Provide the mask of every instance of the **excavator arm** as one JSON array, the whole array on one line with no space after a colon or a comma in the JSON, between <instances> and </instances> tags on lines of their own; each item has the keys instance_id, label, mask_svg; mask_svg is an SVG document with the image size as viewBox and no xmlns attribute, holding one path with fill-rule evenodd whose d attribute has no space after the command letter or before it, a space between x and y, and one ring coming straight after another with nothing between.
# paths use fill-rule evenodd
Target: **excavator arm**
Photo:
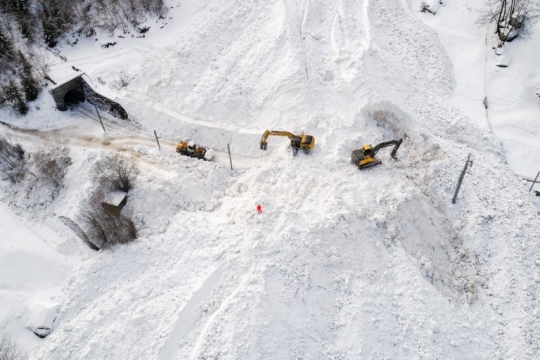
<instances>
[{"instance_id":1,"label":"excavator arm","mask_svg":"<svg viewBox=\"0 0 540 360\"><path fill-rule=\"evenodd\" d=\"M351 162L358 166L360 170L372 167L381 164L381 161L375 158L376 153L383 148L394 145L391 155L397 161L396 154L403 140L399 139L380 143L374 147L370 145L364 145L364 147L360 149L353 151L351 155Z\"/></svg>"},{"instance_id":2,"label":"excavator arm","mask_svg":"<svg viewBox=\"0 0 540 360\"><path fill-rule=\"evenodd\" d=\"M392 158L397 160L396 154L403 140L404 139L400 139L398 140L393 140L385 142L383 142L375 146L372 150L370 156L375 156L377 152L383 148L394 145L394 149L392 151L391 156Z\"/></svg>"},{"instance_id":3,"label":"excavator arm","mask_svg":"<svg viewBox=\"0 0 540 360\"><path fill-rule=\"evenodd\" d=\"M282 131L266 130L263 135L260 142L260 149L263 150L267 150L267 140L269 136L284 136L289 138L290 139L291 139L297 136L287 131Z\"/></svg>"}]
</instances>

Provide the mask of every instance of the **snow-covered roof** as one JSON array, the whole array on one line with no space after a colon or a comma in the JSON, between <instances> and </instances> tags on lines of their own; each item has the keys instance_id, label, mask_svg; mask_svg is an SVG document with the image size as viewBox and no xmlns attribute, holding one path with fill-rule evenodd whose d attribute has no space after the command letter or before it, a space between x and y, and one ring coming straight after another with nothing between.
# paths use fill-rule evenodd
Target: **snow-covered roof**
<instances>
[{"instance_id":1,"label":"snow-covered roof","mask_svg":"<svg viewBox=\"0 0 540 360\"><path fill-rule=\"evenodd\" d=\"M107 194L106 194L104 199L103 202L110 205L115 206L119 206L122 201L126 198L127 194L126 192L120 191L113 191Z\"/></svg>"},{"instance_id":2,"label":"snow-covered roof","mask_svg":"<svg viewBox=\"0 0 540 360\"><path fill-rule=\"evenodd\" d=\"M78 71L76 71L71 68L63 68L65 69L52 70L47 74L50 79L56 84L50 88L54 89L74 79L83 75L85 73Z\"/></svg>"}]
</instances>

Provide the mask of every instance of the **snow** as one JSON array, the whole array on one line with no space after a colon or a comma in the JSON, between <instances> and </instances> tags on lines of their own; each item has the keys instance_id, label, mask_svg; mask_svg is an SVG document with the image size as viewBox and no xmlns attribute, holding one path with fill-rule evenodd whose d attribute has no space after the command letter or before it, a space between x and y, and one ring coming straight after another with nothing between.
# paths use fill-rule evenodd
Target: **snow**
<instances>
[{"instance_id":1,"label":"snow","mask_svg":"<svg viewBox=\"0 0 540 360\"><path fill-rule=\"evenodd\" d=\"M126 198L127 194L126 192L120 191L112 191L108 193L105 196L104 202L110 205L115 206L119 206L122 201Z\"/></svg>"},{"instance_id":2,"label":"snow","mask_svg":"<svg viewBox=\"0 0 540 360\"><path fill-rule=\"evenodd\" d=\"M55 89L61 86L74 79L84 75L83 73L77 72L73 70L69 72L69 69L61 69L61 70L53 72L49 72L47 75L54 81L55 85L51 87L51 90Z\"/></svg>"},{"instance_id":3,"label":"snow","mask_svg":"<svg viewBox=\"0 0 540 360\"><path fill-rule=\"evenodd\" d=\"M50 245L58 235L45 228L27 222L13 215L6 204L0 202L0 270L2 275L0 279L0 329L2 333L7 333L24 346L31 347L40 344L39 339L26 328L30 326L42 326L45 319L38 313L45 307L54 307L58 305L62 286L68 277L72 269L70 261Z\"/></svg>"},{"instance_id":4,"label":"snow","mask_svg":"<svg viewBox=\"0 0 540 360\"><path fill-rule=\"evenodd\" d=\"M480 127L490 130L503 144L509 165L518 174L527 178L534 177L540 169L540 126L538 120L540 113L540 99L536 94L540 88L540 77L535 66L540 60L538 49L540 45L540 23L535 24L532 37L507 43L501 50L497 48L497 42L490 29L477 26L473 21L484 4L482 0L475 0L464 3L446 2L436 15L422 14L421 19L436 31L441 42L452 61L456 82L452 103ZM483 101L485 97L489 108L484 110ZM413 7L421 1L413 0Z\"/></svg>"},{"instance_id":5,"label":"snow","mask_svg":"<svg viewBox=\"0 0 540 360\"><path fill-rule=\"evenodd\" d=\"M474 25L482 1L429 3L436 15L420 12L421 1L240 1L170 1L167 18L154 22L144 39L113 36L118 45L103 50L98 44L111 40L105 32L61 49L68 62L57 60L52 69L80 68L95 89L121 103L136 122L127 124L102 113L107 133L99 124L75 111L56 112L49 95L44 92L25 119L0 109L3 120L15 126L4 131L30 150L61 142L70 147L72 162L58 197L40 203L39 196L21 197L24 190L3 181L3 200L0 204L2 233L19 234L0 242L5 259L0 262L3 299L0 332L14 334L35 359L141 358L178 359L272 359L295 358L336 359L383 358L534 359L539 357L540 329L538 320L540 203L522 177L535 177L539 134L533 118L538 114L535 43L540 40L538 26L530 40L517 40L507 46L509 68L497 67L490 34ZM133 243L98 252L90 250L56 218L62 215L76 221L81 202L88 198L95 186L90 170L94 162L114 150L132 158L141 170L123 212L133 218L140 237ZM351 151L361 146L403 137L395 162L386 148L379 152L380 166L361 171L349 163ZM309 155L292 156L287 139L276 138L266 152L259 151L260 136L268 128L315 135L316 145ZM41 341L26 328L43 308L58 310L51 334ZM184 138L216 151L211 162L176 155L175 145ZM454 206L451 201L457 180L469 153L474 159ZM133 78L129 86L117 90L112 82L124 70ZM30 272L26 259L44 271ZM229 166L227 143L231 147L233 170ZM154 129L160 138L161 150L156 147Z\"/></svg>"}]
</instances>

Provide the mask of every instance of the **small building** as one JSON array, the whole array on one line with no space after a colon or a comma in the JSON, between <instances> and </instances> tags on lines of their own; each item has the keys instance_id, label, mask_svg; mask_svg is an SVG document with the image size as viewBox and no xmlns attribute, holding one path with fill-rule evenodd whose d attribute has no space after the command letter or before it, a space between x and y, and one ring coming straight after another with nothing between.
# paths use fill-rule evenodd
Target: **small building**
<instances>
[{"instance_id":1,"label":"small building","mask_svg":"<svg viewBox=\"0 0 540 360\"><path fill-rule=\"evenodd\" d=\"M80 102L87 102L93 105L100 110L108 113L113 116L124 120L128 119L128 115L125 109L118 103L99 93L90 85L91 81L85 73L74 67L50 71L46 78L54 84L49 90L55 101L58 110L63 111L67 110L67 104L72 103L76 104Z\"/></svg>"},{"instance_id":2,"label":"small building","mask_svg":"<svg viewBox=\"0 0 540 360\"><path fill-rule=\"evenodd\" d=\"M51 72L47 75L48 79L54 84L51 88L51 93L55 101L58 110L63 111L67 110L66 103L79 101L80 102L85 102L85 96L83 86L83 81L82 77L85 73L69 69L67 70L59 70Z\"/></svg>"},{"instance_id":3,"label":"small building","mask_svg":"<svg viewBox=\"0 0 540 360\"><path fill-rule=\"evenodd\" d=\"M112 215L119 217L121 212L121 211L127 202L127 193L122 191L116 190L118 191L112 191L108 193L104 194L104 198L102 202L102 205L107 212Z\"/></svg>"}]
</instances>

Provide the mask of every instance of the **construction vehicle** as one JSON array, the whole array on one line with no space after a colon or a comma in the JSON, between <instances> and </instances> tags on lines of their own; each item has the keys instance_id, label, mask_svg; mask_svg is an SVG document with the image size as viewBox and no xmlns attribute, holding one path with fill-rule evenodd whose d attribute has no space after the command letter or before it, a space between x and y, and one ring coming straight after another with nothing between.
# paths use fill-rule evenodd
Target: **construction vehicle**
<instances>
[{"instance_id":1,"label":"construction vehicle","mask_svg":"<svg viewBox=\"0 0 540 360\"><path fill-rule=\"evenodd\" d=\"M399 139L380 143L374 147L371 145L365 145L360 149L354 150L351 155L351 162L356 165L357 165L360 170L364 169L378 165L382 163L381 161L376 159L375 156L379 150L385 147L394 146L391 155L393 159L397 160L396 154L403 140L404 139Z\"/></svg>"},{"instance_id":2,"label":"construction vehicle","mask_svg":"<svg viewBox=\"0 0 540 360\"><path fill-rule=\"evenodd\" d=\"M176 152L182 155L199 159L208 160L212 159L213 151L211 150L207 151L207 149L199 146L193 141L186 142L182 141L178 143L176 148Z\"/></svg>"},{"instance_id":3,"label":"construction vehicle","mask_svg":"<svg viewBox=\"0 0 540 360\"><path fill-rule=\"evenodd\" d=\"M267 138L270 136L284 136L290 138L293 155L296 155L300 149L304 151L307 155L314 147L315 143L315 137L310 135L300 134L301 135L296 135L286 131L282 131L266 130L264 133L260 142L260 150L267 150Z\"/></svg>"}]
</instances>

